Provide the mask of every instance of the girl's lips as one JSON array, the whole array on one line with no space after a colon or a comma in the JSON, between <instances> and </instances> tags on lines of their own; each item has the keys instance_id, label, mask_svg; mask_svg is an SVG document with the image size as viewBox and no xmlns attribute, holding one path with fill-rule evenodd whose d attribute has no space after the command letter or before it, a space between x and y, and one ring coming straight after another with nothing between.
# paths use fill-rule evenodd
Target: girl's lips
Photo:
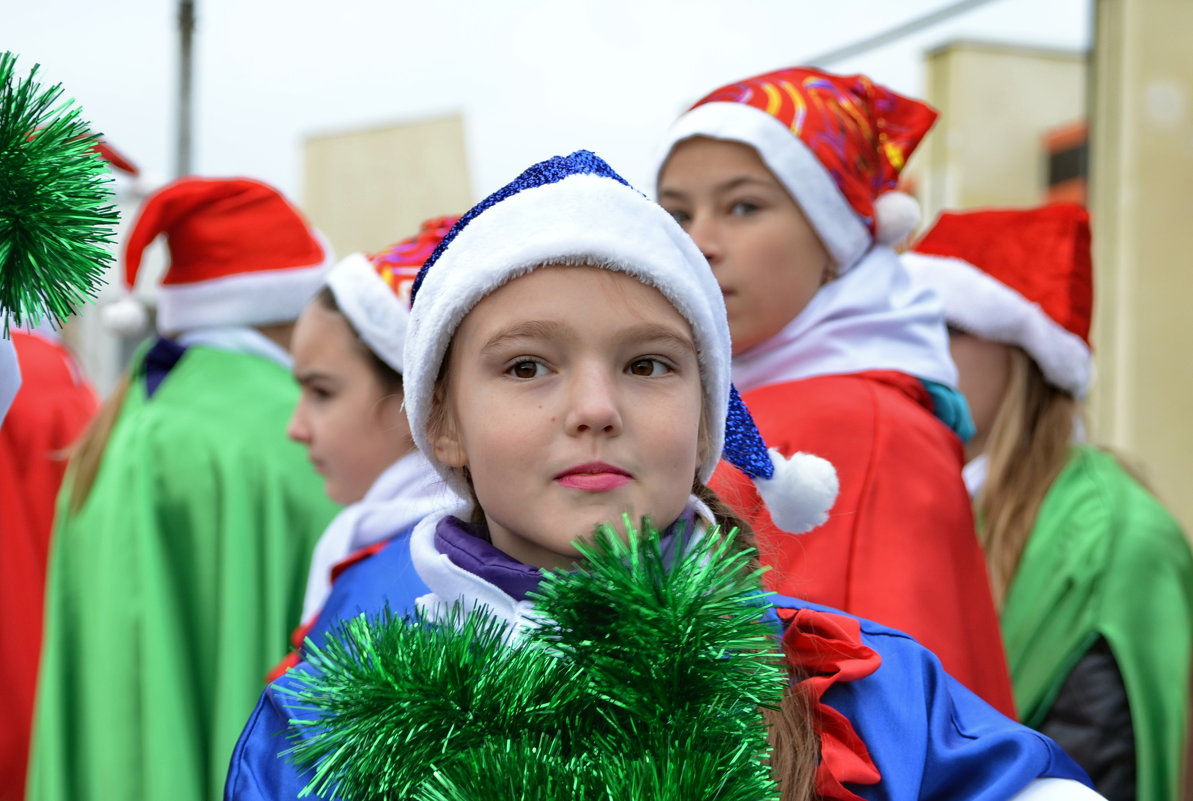
<instances>
[{"instance_id":1,"label":"girl's lips","mask_svg":"<svg viewBox=\"0 0 1193 801\"><path fill-rule=\"evenodd\" d=\"M597 492L608 491L615 489L631 481L630 477L622 473L604 472L606 473L576 473L565 475L556 479L559 484L566 488Z\"/></svg>"},{"instance_id":2,"label":"girl's lips","mask_svg":"<svg viewBox=\"0 0 1193 801\"><path fill-rule=\"evenodd\" d=\"M562 487L596 492L608 491L624 485L633 479L632 475L620 468L603 463L596 462L577 466L569 469L556 476L555 479Z\"/></svg>"}]
</instances>

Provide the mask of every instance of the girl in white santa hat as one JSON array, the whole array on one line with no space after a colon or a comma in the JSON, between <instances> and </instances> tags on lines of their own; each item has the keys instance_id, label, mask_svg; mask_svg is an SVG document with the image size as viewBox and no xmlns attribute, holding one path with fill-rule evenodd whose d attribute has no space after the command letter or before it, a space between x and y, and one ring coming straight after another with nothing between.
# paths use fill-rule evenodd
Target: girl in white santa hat
<instances>
[{"instance_id":1,"label":"girl in white santa hat","mask_svg":"<svg viewBox=\"0 0 1193 801\"><path fill-rule=\"evenodd\" d=\"M299 316L293 338L294 374L300 386L300 396L286 433L305 446L333 501L348 506L331 523L313 552L301 622L291 637L295 650L269 674L272 680L298 661L306 637L319 644L331 625L365 611L412 608L413 599L427 591L410 564L408 531L427 513L459 500L415 448L403 407L403 359L410 287L419 269L456 220L455 216L425 220L417 234L373 255L355 253L329 271L326 282Z\"/></svg>"},{"instance_id":2,"label":"girl in white santa hat","mask_svg":"<svg viewBox=\"0 0 1193 801\"><path fill-rule=\"evenodd\" d=\"M233 756L225 798L243 801L300 797L449 799L704 798L863 799L1096 798L1075 766L1050 740L1002 716L946 674L937 659L904 633L796 598L760 596L754 583L701 584L729 564L743 564L749 529L705 485L722 457L752 477L786 531L806 531L824 522L838 490L833 468L813 455L769 452L731 383L729 329L722 295L700 252L670 216L592 154L582 151L534 165L460 218L416 279L403 359L404 396L413 439L443 479L466 499L449 512L425 516L411 533L410 558L428 588L415 619L354 620L267 689ZM687 667L744 676L776 637L782 641L774 704L731 693L709 709L688 697ZM649 632L645 618L679 638L643 666L625 631ZM578 595L577 617L565 624L542 606L562 584L608 596ZM649 703L627 703L627 682L613 693L587 691L592 675L619 676L627 664L633 691L645 688ZM732 626L742 638L724 647L693 647L690 628ZM692 714L647 726L652 711L685 701ZM706 606L743 592L741 605L696 619ZM530 660L547 680L502 667ZM642 535L632 521L650 519L665 536ZM698 588L686 594L669 580L679 570ZM628 596L618 591L626 574L641 581ZM730 778L717 771L725 761L743 770ZM573 650L543 631L566 638L579 629ZM623 744L652 745L641 754ZM641 648L659 648L645 635Z\"/></svg>"}]
</instances>

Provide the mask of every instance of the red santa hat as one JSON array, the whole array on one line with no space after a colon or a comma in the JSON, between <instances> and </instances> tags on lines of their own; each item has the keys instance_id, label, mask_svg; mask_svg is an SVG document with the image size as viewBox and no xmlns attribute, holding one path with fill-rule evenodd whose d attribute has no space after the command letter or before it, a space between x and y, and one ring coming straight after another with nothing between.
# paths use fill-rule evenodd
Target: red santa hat
<instances>
[{"instance_id":1,"label":"red santa hat","mask_svg":"<svg viewBox=\"0 0 1193 801\"><path fill-rule=\"evenodd\" d=\"M1031 356L1051 383L1079 398L1088 391L1092 370L1089 336L1093 303L1091 241L1088 211L1076 204L1060 203L1032 209L1006 209L945 213L904 258L915 283L932 288L941 296L949 325L985 339L1020 346Z\"/></svg>"},{"instance_id":2,"label":"red santa hat","mask_svg":"<svg viewBox=\"0 0 1193 801\"><path fill-rule=\"evenodd\" d=\"M158 293L158 329L164 333L210 326L252 326L291 322L318 288L331 261L331 252L304 217L275 188L247 178L217 179L187 177L166 186L146 200L125 244L125 282L130 289L134 286L145 248L162 233L167 237L171 259ZM112 329L125 332L136 330L137 311L131 297L106 308L105 320Z\"/></svg>"},{"instance_id":3,"label":"red santa hat","mask_svg":"<svg viewBox=\"0 0 1193 801\"><path fill-rule=\"evenodd\" d=\"M852 267L876 241L887 245L899 241L912 231L919 218L918 204L910 196L894 191L905 162L938 117L928 105L900 95L860 75L838 76L812 68L787 68L751 78L714 90L678 119L666 138L659 171L677 144L692 137L706 137L750 144L801 208L842 273Z\"/></svg>"},{"instance_id":4,"label":"red santa hat","mask_svg":"<svg viewBox=\"0 0 1193 801\"><path fill-rule=\"evenodd\" d=\"M401 241L376 254L353 253L335 266L325 280L340 310L366 345L399 374L404 373L403 351L409 314L411 288L420 269L459 217L448 216L431 219L423 222L417 235Z\"/></svg>"}]
</instances>

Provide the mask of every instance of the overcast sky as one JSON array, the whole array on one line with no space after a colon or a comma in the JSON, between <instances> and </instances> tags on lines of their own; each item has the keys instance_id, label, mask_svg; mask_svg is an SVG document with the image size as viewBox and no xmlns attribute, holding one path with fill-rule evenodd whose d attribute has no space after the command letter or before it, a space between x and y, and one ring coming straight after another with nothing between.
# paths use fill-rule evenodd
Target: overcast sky
<instances>
[{"instance_id":1,"label":"overcast sky","mask_svg":"<svg viewBox=\"0 0 1193 801\"><path fill-rule=\"evenodd\" d=\"M301 198L301 147L305 136L462 112L475 197L497 188L535 160L580 148L595 149L633 182L645 182L662 131L686 104L725 82L806 59L951 5L956 0L834 0L525 0L196 0L194 172L207 175L247 175L267 180ZM84 108L86 118L141 167L165 179L172 174L176 133L177 7L175 0L37 0L1 0L0 48L17 52L22 73L40 62L45 83L59 82ZM892 44L831 66L838 72L863 72L905 94L922 94L922 52L959 37L1071 49L1088 48L1091 36L1090 0L993 0L980 8Z\"/></svg>"}]
</instances>

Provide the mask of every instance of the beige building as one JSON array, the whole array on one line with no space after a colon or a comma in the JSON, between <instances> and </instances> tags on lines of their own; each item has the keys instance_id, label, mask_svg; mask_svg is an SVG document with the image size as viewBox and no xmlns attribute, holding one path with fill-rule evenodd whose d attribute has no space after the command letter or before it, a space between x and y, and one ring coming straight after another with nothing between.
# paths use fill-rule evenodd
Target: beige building
<instances>
[{"instance_id":1,"label":"beige building","mask_svg":"<svg viewBox=\"0 0 1193 801\"><path fill-rule=\"evenodd\" d=\"M1031 206L1046 201L1049 182L1048 137L1086 120L1087 57L1085 53L1046 50L976 42L956 42L928 52L925 97L942 115L908 167L927 222L935 219L941 210L992 206Z\"/></svg>"},{"instance_id":2,"label":"beige building","mask_svg":"<svg viewBox=\"0 0 1193 801\"><path fill-rule=\"evenodd\" d=\"M336 253L342 256L355 251L373 252L417 232L419 223L427 218L466 212L472 202L462 117L457 115L360 130L354 130L309 137L304 144L304 194L302 207L317 228L329 238Z\"/></svg>"},{"instance_id":3,"label":"beige building","mask_svg":"<svg viewBox=\"0 0 1193 801\"><path fill-rule=\"evenodd\" d=\"M1193 316L1187 308L1193 293L1193 63L1184 31L1193 30L1193 4L1171 0L1098 0L1095 56L975 42L950 43L927 54L926 99L941 111L941 119L909 166L909 178L930 223L943 208L1037 205L1059 194L1083 195L1088 172L1088 203L1093 217L1096 304L1092 336L1097 369L1088 409L1091 439L1121 452L1181 520L1187 532L1193 530ZM1089 119L1089 149L1083 132Z\"/></svg>"}]
</instances>

